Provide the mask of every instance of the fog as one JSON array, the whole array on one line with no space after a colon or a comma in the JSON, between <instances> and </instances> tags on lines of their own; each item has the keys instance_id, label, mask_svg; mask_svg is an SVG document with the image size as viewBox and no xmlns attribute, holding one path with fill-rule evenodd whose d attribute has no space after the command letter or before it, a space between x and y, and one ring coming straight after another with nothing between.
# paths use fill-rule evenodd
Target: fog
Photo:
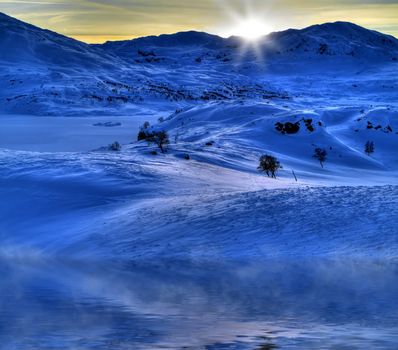
<instances>
[{"instance_id":1,"label":"fog","mask_svg":"<svg viewBox=\"0 0 398 350\"><path fill-rule=\"evenodd\" d=\"M1 287L0 340L3 349L151 349L158 348L181 349L270 349L278 347L285 349L360 349L364 348L381 349L392 348L398 339L397 325L398 311L396 307L398 301L397 264L374 261L339 261L317 260L274 261L195 264L185 261L166 261L156 264L150 262L125 264L108 262L43 260L36 257L29 260L3 259L0 264L2 279Z\"/></svg>"}]
</instances>

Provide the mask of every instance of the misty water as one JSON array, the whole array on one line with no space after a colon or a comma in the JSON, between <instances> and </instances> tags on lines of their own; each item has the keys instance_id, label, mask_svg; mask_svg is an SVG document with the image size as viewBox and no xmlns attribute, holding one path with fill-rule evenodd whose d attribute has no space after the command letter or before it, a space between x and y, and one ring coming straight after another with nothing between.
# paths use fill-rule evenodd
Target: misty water
<instances>
[{"instance_id":1,"label":"misty water","mask_svg":"<svg viewBox=\"0 0 398 350\"><path fill-rule=\"evenodd\" d=\"M398 349L398 266L394 263L359 261L264 261L255 263L213 264L196 264L184 262L142 263L125 263L85 261L4 259L0 263L0 343L2 349L172 349L255 349L259 350L284 349Z\"/></svg>"}]
</instances>

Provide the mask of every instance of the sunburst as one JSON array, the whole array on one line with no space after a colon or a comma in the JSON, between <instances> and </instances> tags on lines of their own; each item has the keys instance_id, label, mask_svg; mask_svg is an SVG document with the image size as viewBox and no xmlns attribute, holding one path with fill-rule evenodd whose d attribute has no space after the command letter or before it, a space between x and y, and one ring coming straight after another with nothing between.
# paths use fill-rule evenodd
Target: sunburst
<instances>
[{"instance_id":1,"label":"sunburst","mask_svg":"<svg viewBox=\"0 0 398 350\"><path fill-rule=\"evenodd\" d=\"M253 17L249 17L245 18L242 18L238 20L235 26L231 30L235 35L243 38L250 41L254 41L258 40L265 35L271 31L264 22L264 21L259 18Z\"/></svg>"},{"instance_id":2,"label":"sunburst","mask_svg":"<svg viewBox=\"0 0 398 350\"><path fill-rule=\"evenodd\" d=\"M272 31L272 24L267 18L267 10L263 7L257 11L251 0L240 3L243 6L233 7L232 4L224 0L218 0L218 3L227 21L222 24L218 31L223 37L230 37L232 36L241 38L239 47L238 64L242 61L247 61L248 54L257 60L255 61L264 61L264 45L263 37ZM247 59L243 60L244 56Z\"/></svg>"}]
</instances>

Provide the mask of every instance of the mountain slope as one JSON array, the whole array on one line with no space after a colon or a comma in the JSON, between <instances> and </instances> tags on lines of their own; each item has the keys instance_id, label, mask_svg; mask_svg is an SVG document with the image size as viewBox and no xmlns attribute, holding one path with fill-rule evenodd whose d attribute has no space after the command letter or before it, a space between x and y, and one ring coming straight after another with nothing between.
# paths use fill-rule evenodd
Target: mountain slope
<instances>
[{"instance_id":1,"label":"mountain slope","mask_svg":"<svg viewBox=\"0 0 398 350\"><path fill-rule=\"evenodd\" d=\"M129 55L133 54L138 50L143 49L149 50L146 56L145 52L141 52L141 56L146 57L153 56L152 48L158 48L169 49L173 47L179 47L187 49L189 47L213 49L218 49L224 47L226 44L226 40L218 36L202 32L190 31L186 32L182 32L171 34L156 36L143 37L138 39L119 41L109 41L104 44L95 46L101 47L108 51L120 54L121 55Z\"/></svg>"},{"instance_id":2,"label":"mountain slope","mask_svg":"<svg viewBox=\"0 0 398 350\"><path fill-rule=\"evenodd\" d=\"M300 30L289 30L281 32L272 33L264 38L263 45L270 46L280 54L290 55L294 54L299 55L307 55L316 54L321 61L322 56L350 56L364 60L373 61L393 60L398 54L398 41L395 37L364 28L352 23L346 22L335 22L316 25Z\"/></svg>"},{"instance_id":3,"label":"mountain slope","mask_svg":"<svg viewBox=\"0 0 398 350\"><path fill-rule=\"evenodd\" d=\"M36 114L41 115L116 114L131 115L144 109L148 112L165 111L166 115L177 109L213 102L237 100L279 100L308 98L322 100L327 96L336 95L340 97L342 90L348 88L353 99L367 100L371 91L376 99L394 95L396 80L393 73L397 69L398 42L395 38L348 23L339 22L269 34L253 47L240 38L233 37L226 39L205 33L188 32L142 38L127 41L109 42L102 45L89 45L25 23L0 13L0 103L0 113ZM305 81L297 81L300 76L305 77ZM366 92L360 86L367 86Z\"/></svg>"},{"instance_id":4,"label":"mountain slope","mask_svg":"<svg viewBox=\"0 0 398 350\"><path fill-rule=\"evenodd\" d=\"M261 51L269 59L291 58L293 55L305 59L315 56L320 60L328 56L349 56L371 62L384 61L390 61L398 57L398 40L392 36L369 30L349 22L335 22L312 26L299 30L290 29L285 31L272 33L264 37L256 44L255 51L243 38L233 37L226 39L204 33L188 32L142 38L117 42L108 42L99 46L110 52L117 54L131 61L136 60L143 56L151 63L158 63L172 58L182 60L191 54L189 63L199 63L195 59L207 60L211 59L226 62L233 62L237 60L239 55ZM245 59L251 59L249 54ZM157 61L153 57L158 57ZM183 49L180 53L179 48Z\"/></svg>"},{"instance_id":5,"label":"mountain slope","mask_svg":"<svg viewBox=\"0 0 398 350\"><path fill-rule=\"evenodd\" d=\"M101 50L92 46L64 36L51 31L42 29L0 13L0 41L1 55L0 64L6 62L15 64L28 65L60 66L65 69L72 68L76 65L82 66L86 68L111 68L112 64L111 60L116 58L112 57Z\"/></svg>"}]
</instances>

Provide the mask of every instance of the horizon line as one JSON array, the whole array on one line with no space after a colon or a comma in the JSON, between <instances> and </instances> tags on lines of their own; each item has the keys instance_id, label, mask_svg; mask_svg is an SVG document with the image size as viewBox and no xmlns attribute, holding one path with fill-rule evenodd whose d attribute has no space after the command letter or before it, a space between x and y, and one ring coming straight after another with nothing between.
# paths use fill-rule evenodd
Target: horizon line
<instances>
[{"instance_id":1,"label":"horizon line","mask_svg":"<svg viewBox=\"0 0 398 350\"><path fill-rule=\"evenodd\" d=\"M241 38L246 40L243 36L235 35L226 36L219 33L194 28L190 29L145 35L140 36L117 34L84 34L65 34L49 28L45 28L10 15L4 12L0 11L1 14L19 21L33 26L43 30L47 30L89 45L101 45L108 42L129 41L143 38L154 37L159 37L165 35L175 35L181 33L187 33L192 32L208 34L225 39L234 38ZM381 30L372 29L358 24L354 22L338 20L334 21L328 21L320 23L315 23L296 28L288 27L285 29L272 31L262 34L261 39L273 33L278 33L290 30L302 30L313 26L329 24L344 23L349 23L368 30L378 32L385 35L391 36L398 40L398 36L380 31ZM82 39L89 37L105 37L109 38L102 41L92 42ZM112 38L116 40L109 40Z\"/></svg>"}]
</instances>

